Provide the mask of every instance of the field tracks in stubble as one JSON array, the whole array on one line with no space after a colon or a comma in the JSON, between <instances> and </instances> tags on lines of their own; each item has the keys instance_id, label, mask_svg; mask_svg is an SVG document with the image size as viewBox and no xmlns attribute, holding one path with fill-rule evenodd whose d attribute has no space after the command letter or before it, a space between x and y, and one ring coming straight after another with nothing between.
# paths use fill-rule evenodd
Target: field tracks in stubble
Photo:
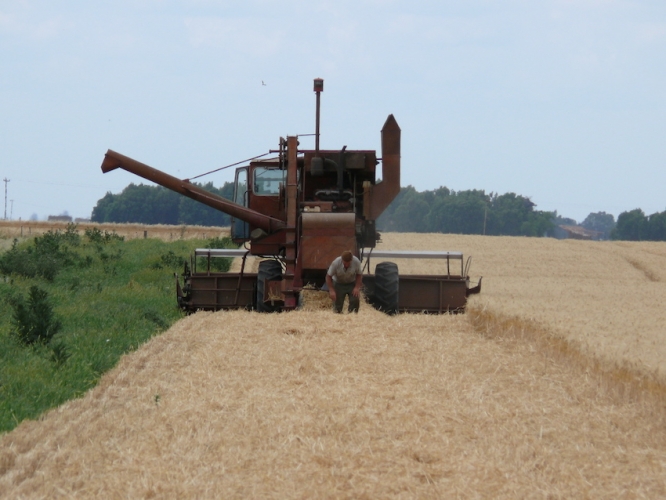
<instances>
[{"instance_id":1,"label":"field tracks in stubble","mask_svg":"<svg viewBox=\"0 0 666 500\"><path fill-rule=\"evenodd\" d=\"M481 335L508 343L513 342L532 345L531 351L543 357L546 362L550 361L567 366L572 370L584 373L586 377L595 381L600 391L623 403L644 400L649 400L661 406L666 405L666 383L659 378L657 373L646 372L626 361L611 361L600 359L588 353L574 341L552 333L547 326L533 320L498 313L483 306L471 306L467 312L467 317L474 330Z\"/></svg>"},{"instance_id":2,"label":"field tracks in stubble","mask_svg":"<svg viewBox=\"0 0 666 500\"><path fill-rule=\"evenodd\" d=\"M660 282L661 280L657 274L642 263L636 260L625 257L625 260L633 267L644 274L647 279L652 282Z\"/></svg>"}]
</instances>

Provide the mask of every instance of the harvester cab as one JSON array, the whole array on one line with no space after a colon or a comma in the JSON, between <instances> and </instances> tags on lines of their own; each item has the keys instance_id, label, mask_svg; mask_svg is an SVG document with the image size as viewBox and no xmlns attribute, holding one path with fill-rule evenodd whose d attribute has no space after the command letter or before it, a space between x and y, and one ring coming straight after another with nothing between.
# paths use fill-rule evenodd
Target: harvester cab
<instances>
[{"instance_id":1,"label":"harvester cab","mask_svg":"<svg viewBox=\"0 0 666 500\"><path fill-rule=\"evenodd\" d=\"M268 152L274 156L267 159L258 159L236 169L233 200L219 197L186 180L181 180L110 150L106 154L102 166L103 173L121 168L228 214L232 217L231 235L234 242L245 247L238 249L197 249L183 277L183 286L177 278L177 302L185 311L249 308L267 312L297 308L300 291L306 286L322 288L329 264L345 250L350 250L365 263L364 287L366 295L374 306L389 313L464 311L468 295L480 292L481 280L471 288L468 272L469 260L465 264L461 252L379 252L374 250L380 238L375 226L376 220L400 191L400 129L393 115L389 115L381 131L381 158L372 150L349 150L344 146L337 150L322 150L319 146L320 100L324 80L315 78L316 113L315 150L300 150L297 136L280 138L278 149ZM445 260L447 273L439 275L400 275L394 262L379 262L374 275L370 273L370 257L379 258L435 258ZM239 273L211 272L210 259L217 257L243 257L243 265ZM265 257L256 273L245 272L245 258L249 255ZM198 257L206 257L209 263L206 270L196 270ZM381 160L382 180L378 182L376 174Z\"/></svg>"}]
</instances>

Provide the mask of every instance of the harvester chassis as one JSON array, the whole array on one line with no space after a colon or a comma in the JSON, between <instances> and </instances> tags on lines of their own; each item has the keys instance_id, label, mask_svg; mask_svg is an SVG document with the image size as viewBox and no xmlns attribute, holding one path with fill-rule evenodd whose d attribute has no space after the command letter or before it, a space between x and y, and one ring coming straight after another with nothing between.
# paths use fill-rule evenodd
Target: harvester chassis
<instances>
[{"instance_id":1,"label":"harvester chassis","mask_svg":"<svg viewBox=\"0 0 666 500\"><path fill-rule=\"evenodd\" d=\"M460 313L465 311L468 296L481 291L481 280L472 288L467 273L471 259L464 260L461 252L403 252L371 251L364 259L363 289L369 303L377 309L389 314L404 313ZM281 312L285 303L281 293L282 265L279 259L268 259L260 261L258 273L245 272L246 259L250 252L242 249L196 249L191 258L191 262L182 275L183 286L176 274L178 305L186 312L244 309L262 312ZM383 261L377 264L374 275L369 272L371 258L420 259L440 259L446 263L446 274L412 275L400 275L396 263ZM214 272L211 263L213 258L242 258L241 272ZM323 283L310 283L306 288L318 290L324 288ZM460 262L460 274L451 269L451 262ZM197 269L197 263L202 257L206 263L204 271Z\"/></svg>"}]
</instances>

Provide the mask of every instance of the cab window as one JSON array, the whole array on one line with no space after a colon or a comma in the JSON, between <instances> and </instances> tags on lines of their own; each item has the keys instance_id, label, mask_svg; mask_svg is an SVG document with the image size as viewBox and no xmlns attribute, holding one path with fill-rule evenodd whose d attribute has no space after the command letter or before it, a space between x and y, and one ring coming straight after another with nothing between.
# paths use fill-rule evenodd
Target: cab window
<instances>
[{"instance_id":1,"label":"cab window","mask_svg":"<svg viewBox=\"0 0 666 500\"><path fill-rule=\"evenodd\" d=\"M280 189L280 185L286 182L286 171L274 168L257 167L254 169L253 192L255 195L266 196L278 196Z\"/></svg>"}]
</instances>

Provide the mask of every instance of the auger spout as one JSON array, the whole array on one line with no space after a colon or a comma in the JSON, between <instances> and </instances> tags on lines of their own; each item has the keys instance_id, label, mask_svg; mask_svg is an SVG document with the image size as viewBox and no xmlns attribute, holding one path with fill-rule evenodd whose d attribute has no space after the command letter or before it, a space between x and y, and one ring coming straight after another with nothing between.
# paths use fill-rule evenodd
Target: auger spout
<instances>
[{"instance_id":1,"label":"auger spout","mask_svg":"<svg viewBox=\"0 0 666 500\"><path fill-rule=\"evenodd\" d=\"M237 204L205 190L186 180L182 180L109 149L105 155L101 168L104 173L120 168L159 185L188 197L231 216L246 222L255 227L260 228L270 234L285 227L285 222Z\"/></svg>"}]
</instances>

